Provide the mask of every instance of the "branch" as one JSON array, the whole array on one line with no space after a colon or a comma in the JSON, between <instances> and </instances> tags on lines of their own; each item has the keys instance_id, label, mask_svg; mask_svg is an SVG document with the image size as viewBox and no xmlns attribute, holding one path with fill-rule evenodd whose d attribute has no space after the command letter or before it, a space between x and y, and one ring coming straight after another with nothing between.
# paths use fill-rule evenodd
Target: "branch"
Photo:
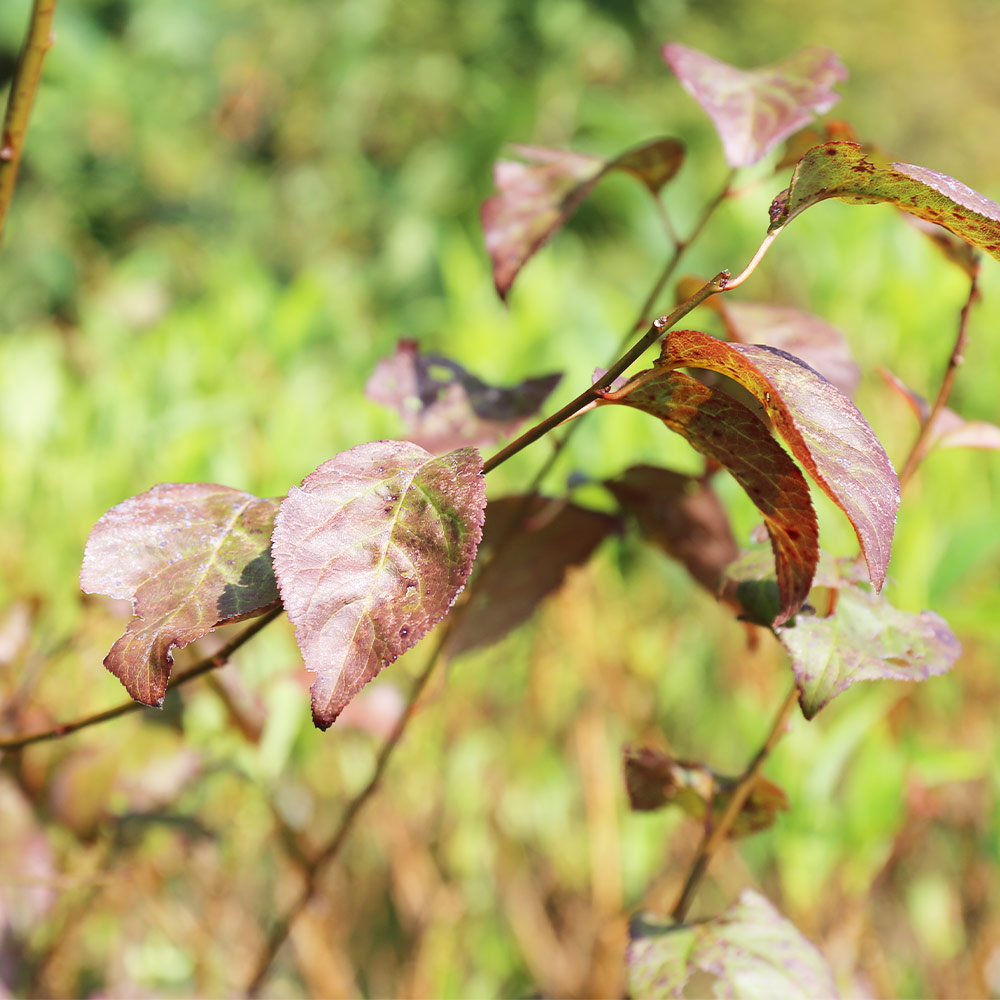
<instances>
[{"instance_id":1,"label":"branch","mask_svg":"<svg viewBox=\"0 0 1000 1000\"><path fill-rule=\"evenodd\" d=\"M59 739L85 728L149 707L132 699L115 707L96 714L58 725L48 730L30 735L0 740L0 752L18 750L35 743ZM175 676L170 685L171 690L225 664L235 651L282 613L283 608L279 606L254 620L251 625L239 634L218 652L204 658Z\"/></svg>"},{"instance_id":2,"label":"branch","mask_svg":"<svg viewBox=\"0 0 1000 1000\"><path fill-rule=\"evenodd\" d=\"M964 355L968 339L968 321L972 306L978 298L978 268L972 276L968 297L961 310L955 343L935 401L923 422L898 478L901 490L911 478L929 451L933 443L931 435L938 417L945 407L952 390L958 369L964 363Z\"/></svg>"},{"instance_id":3,"label":"branch","mask_svg":"<svg viewBox=\"0 0 1000 1000\"><path fill-rule=\"evenodd\" d=\"M437 643L422 671L415 681L405 708L382 747L368 783L348 804L334 835L312 860L304 872L305 884L298 896L272 927L254 973L246 988L246 996L253 997L258 995L276 955L288 936L294 923L313 898L323 869L337 857L348 837L363 807L376 791L390 760L415 712L417 703L431 676L449 637L451 627L447 626L442 629Z\"/></svg>"},{"instance_id":4,"label":"branch","mask_svg":"<svg viewBox=\"0 0 1000 1000\"><path fill-rule=\"evenodd\" d=\"M57 0L34 0L28 30L11 84L0 143L0 242L2 242L4 225L16 181L30 115L38 85L45 55L53 43L51 27Z\"/></svg>"},{"instance_id":5,"label":"branch","mask_svg":"<svg viewBox=\"0 0 1000 1000\"><path fill-rule=\"evenodd\" d=\"M740 778L724 811L715 825L706 824L705 833L681 893L671 913L672 918L679 923L683 922L690 907L694 894L707 870L712 858L728 835L744 804L754 788L760 771L767 758L784 733L790 715L799 700L799 692L794 683L777 714L767 738ZM707 814L711 817L711 806Z\"/></svg>"}]
</instances>

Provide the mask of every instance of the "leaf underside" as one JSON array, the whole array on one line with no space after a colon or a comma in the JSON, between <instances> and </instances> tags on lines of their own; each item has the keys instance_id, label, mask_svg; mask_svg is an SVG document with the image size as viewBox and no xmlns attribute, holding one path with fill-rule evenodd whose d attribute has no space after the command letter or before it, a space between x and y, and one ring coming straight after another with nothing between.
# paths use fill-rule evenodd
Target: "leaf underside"
<instances>
[{"instance_id":1,"label":"leaf underside","mask_svg":"<svg viewBox=\"0 0 1000 1000\"><path fill-rule=\"evenodd\" d=\"M527 418L537 412L561 378L558 373L529 379L509 388L494 387L483 382L455 362L439 354L422 354L414 340L400 340L393 356L379 361L365 388L366 395L374 401L396 411L405 422L406 439L437 455L461 447L486 446L513 434Z\"/></svg>"},{"instance_id":2,"label":"leaf underside","mask_svg":"<svg viewBox=\"0 0 1000 1000\"><path fill-rule=\"evenodd\" d=\"M761 345L729 344L694 330L672 331L664 342L659 367L691 367L711 369L732 378L756 396L777 431L806 472L847 516L857 534L875 590L881 589L889 561L900 495L898 478L880 442L854 404L841 391L800 360L783 351Z\"/></svg>"},{"instance_id":3,"label":"leaf underside","mask_svg":"<svg viewBox=\"0 0 1000 1000\"><path fill-rule=\"evenodd\" d=\"M722 141L726 160L731 167L751 166L817 115L827 111L840 99L831 86L846 79L848 73L831 50L815 46L806 48L779 62L750 70L742 70L712 58L696 50L670 43L663 48L663 57L685 88L709 115Z\"/></svg>"},{"instance_id":4,"label":"leaf underside","mask_svg":"<svg viewBox=\"0 0 1000 1000\"><path fill-rule=\"evenodd\" d=\"M720 464L734 476L764 517L774 553L781 605L773 623L780 624L792 616L806 599L818 559L818 528L806 482L794 462L773 438L764 423L742 404L682 373L666 370L640 374L613 398L605 401L631 406L660 418L671 429L685 437L694 448Z\"/></svg>"},{"instance_id":5,"label":"leaf underside","mask_svg":"<svg viewBox=\"0 0 1000 1000\"><path fill-rule=\"evenodd\" d=\"M476 578L467 603L456 609L457 619L449 639L448 652L453 656L494 643L531 617L544 599L560 588L569 569L586 562L603 539L620 526L617 518L566 502L537 497L511 496L492 501L488 508Z\"/></svg>"},{"instance_id":6,"label":"leaf underside","mask_svg":"<svg viewBox=\"0 0 1000 1000\"><path fill-rule=\"evenodd\" d=\"M81 575L82 590L131 601L134 615L124 635L113 645L104 662L135 700L150 705L161 705L172 669L172 647L181 648L212 631L216 626L260 615L281 603L270 558L270 538L279 500L263 499L214 483L161 484L110 509L95 525L87 542Z\"/></svg>"},{"instance_id":7,"label":"leaf underside","mask_svg":"<svg viewBox=\"0 0 1000 1000\"><path fill-rule=\"evenodd\" d=\"M829 198L860 204L887 203L926 221L943 227L962 240L1000 260L1000 205L948 175L912 164L899 163L881 164L867 154L859 144L847 142L832 142L815 147L803 156L794 172L790 186L776 198L771 207L771 231L781 228L807 208Z\"/></svg>"},{"instance_id":8,"label":"leaf underside","mask_svg":"<svg viewBox=\"0 0 1000 1000\"><path fill-rule=\"evenodd\" d=\"M283 600L308 669L318 675L311 688L314 724L325 730L360 689L409 648L446 614L471 570L481 536L485 498L481 459L476 449L461 449L438 458L410 442L376 441L347 450L322 465L283 499L273 533L274 564Z\"/></svg>"},{"instance_id":9,"label":"leaf underside","mask_svg":"<svg viewBox=\"0 0 1000 1000\"><path fill-rule=\"evenodd\" d=\"M503 160L496 163L493 175L497 193L484 201L481 210L485 241L493 266L494 283L501 299L506 299L513 282L528 259L567 221L605 175L617 170L635 177L655 195L679 171L684 155L684 145L674 138L658 138L608 160L596 156L529 146L514 146L514 150L528 162Z\"/></svg>"},{"instance_id":10,"label":"leaf underside","mask_svg":"<svg viewBox=\"0 0 1000 1000\"><path fill-rule=\"evenodd\" d=\"M642 913L632 921L626 961L629 995L656 1000L665 1000L693 995L744 1000L771 1000L778 997L790 1000L830 1000L839 996L831 968L817 948L759 894L747 888L733 905L713 919L689 925L675 924ZM697 993L691 994L686 988L695 976Z\"/></svg>"}]
</instances>

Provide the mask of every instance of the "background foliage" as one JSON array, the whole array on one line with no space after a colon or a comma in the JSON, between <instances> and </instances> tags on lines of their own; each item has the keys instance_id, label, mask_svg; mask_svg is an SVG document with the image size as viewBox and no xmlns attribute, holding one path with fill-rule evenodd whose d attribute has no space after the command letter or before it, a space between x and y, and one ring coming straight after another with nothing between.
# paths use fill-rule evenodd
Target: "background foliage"
<instances>
[{"instance_id":1,"label":"background foliage","mask_svg":"<svg viewBox=\"0 0 1000 1000\"><path fill-rule=\"evenodd\" d=\"M97 515L160 481L216 481L269 497L351 444L399 434L398 418L362 398L363 380L404 335L499 383L560 369L575 387L609 354L661 264L665 245L641 191L611 176L521 277L506 310L493 293L476 213L491 188L490 166L507 140L570 147L607 156L662 132L690 141L692 155L667 198L682 230L725 173L712 127L661 63L659 45L677 40L742 66L771 61L810 41L832 46L852 73L836 111L897 158L946 171L996 199L1000 98L988 39L1000 33L1000 10L993 4L867 3L863 25L834 3L803 18L792 2L587 4L573 0L479 4L225 0L84 0L61 6L0 265L0 700L9 732L116 704L122 691L99 663L121 626L123 609L81 597L75 584L83 543ZM317 906L298 925L267 990L275 995L594 995L619 993L626 908L670 906L698 830L671 813L628 814L621 776L620 746L662 732L680 755L704 755L721 771L738 770L788 683L776 644L746 653L743 631L675 566L624 538L607 544L525 631L453 665L428 701ZM354 714L323 735L313 729L291 629L273 625L216 678L151 711L3 761L0 779L0 984L53 995L214 994L238 987L260 946L267 918L298 883L295 852L323 841L344 802L367 778L385 721L424 654L419 649L383 675ZM943 614L966 647L954 673L923 685L859 685L809 724L798 718L767 769L793 804L774 829L720 856L698 905L715 912L753 883L823 948L846 988L881 995L1000 995L998 748L993 721L1000 647L1000 458L956 449L933 454L904 501L887 592L897 607ZM746 292L810 309L845 331L866 374L856 398L895 461L904 455L916 426L872 370L883 363L924 394L932 392L950 350L966 280L891 211L825 204L797 220L772 251ZM640 460L696 468L688 447L637 414L607 412L581 429L552 479L609 476ZM950 404L965 417L995 420L1000 350L1000 276L987 261L966 364ZM700 275L742 265L758 243L782 175L722 208L687 265ZM9 75L29 9L24 0L0 6L0 80ZM543 455L530 449L490 478L490 497L522 485ZM850 527L820 503L824 546L851 555ZM735 487L726 493L742 541L756 517Z\"/></svg>"}]
</instances>

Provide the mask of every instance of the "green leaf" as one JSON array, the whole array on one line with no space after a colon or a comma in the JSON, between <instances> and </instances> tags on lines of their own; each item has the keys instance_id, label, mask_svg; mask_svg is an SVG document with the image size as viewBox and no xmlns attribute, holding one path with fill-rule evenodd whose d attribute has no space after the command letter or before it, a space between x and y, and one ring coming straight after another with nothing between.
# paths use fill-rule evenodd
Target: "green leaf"
<instances>
[{"instance_id":1,"label":"green leaf","mask_svg":"<svg viewBox=\"0 0 1000 1000\"><path fill-rule=\"evenodd\" d=\"M776 63L750 70L741 70L683 45L669 44L663 48L663 57L685 88L709 115L722 141L726 160L731 167L751 166L818 114L827 112L840 99L831 86L847 78L847 72L832 51L821 47L808 47Z\"/></svg>"},{"instance_id":2,"label":"green leaf","mask_svg":"<svg viewBox=\"0 0 1000 1000\"><path fill-rule=\"evenodd\" d=\"M687 568L694 579L711 593L717 595L723 571L738 555L738 548L732 534L727 513L709 482L653 466L643 465L629 468L617 479L604 484L619 502L625 512L634 517L643 535Z\"/></svg>"},{"instance_id":3,"label":"green leaf","mask_svg":"<svg viewBox=\"0 0 1000 1000\"><path fill-rule=\"evenodd\" d=\"M221 625L260 615L280 603L270 556L270 537L278 505L277 499L262 499L229 487L200 483L161 484L112 508L96 523L88 538L81 574L82 590L131 601L134 615L124 635L113 645L103 663L135 700L150 705L161 705L173 665L172 648L185 646Z\"/></svg>"},{"instance_id":4,"label":"green leaf","mask_svg":"<svg viewBox=\"0 0 1000 1000\"><path fill-rule=\"evenodd\" d=\"M806 482L793 461L770 434L764 423L743 405L721 392L679 372L653 370L639 375L618 392L600 394L608 402L631 406L660 418L671 429L685 437L692 446L730 471L763 515L774 552L781 603L774 622L779 625L796 612L808 594L818 557L818 529Z\"/></svg>"},{"instance_id":5,"label":"green leaf","mask_svg":"<svg viewBox=\"0 0 1000 1000\"><path fill-rule=\"evenodd\" d=\"M689 925L675 924L642 914L632 922L626 961L629 993L634 997L655 1000L711 995L736 1000L830 1000L839 996L831 969L821 953L761 895L748 889L724 913L710 920Z\"/></svg>"},{"instance_id":6,"label":"green leaf","mask_svg":"<svg viewBox=\"0 0 1000 1000\"><path fill-rule=\"evenodd\" d=\"M327 729L357 692L385 667L413 645L446 614L470 573L481 535L485 497L481 458L475 449L462 449L438 458L409 442L377 441L351 448L320 466L282 501L273 535L274 565L282 597L308 669L318 675L311 688L314 723L321 729Z\"/></svg>"},{"instance_id":7,"label":"green leaf","mask_svg":"<svg viewBox=\"0 0 1000 1000\"><path fill-rule=\"evenodd\" d=\"M533 615L543 600L560 588L570 567L586 563L602 540L620 526L617 518L563 501L537 497L511 496L492 501L489 506L481 545L475 587L471 588L468 602L459 611L448 645L449 654L453 656L494 643Z\"/></svg>"},{"instance_id":8,"label":"green leaf","mask_svg":"<svg viewBox=\"0 0 1000 1000\"><path fill-rule=\"evenodd\" d=\"M902 163L883 164L866 154L860 145L848 142L832 142L815 147L802 158L794 171L790 187L777 196L771 207L771 231L781 228L810 206L830 198L858 204L890 203L908 213L945 228L966 242L1000 260L1000 205L949 176L923 167Z\"/></svg>"},{"instance_id":9,"label":"green leaf","mask_svg":"<svg viewBox=\"0 0 1000 1000\"><path fill-rule=\"evenodd\" d=\"M684 158L684 145L674 138L658 138L609 160L590 155L528 146L514 146L513 150L529 162L500 160L494 166L494 181L498 192L483 203L481 213L486 245L492 261L495 286L501 298L505 299L517 275L526 262L572 215L601 179L609 172L619 170L634 176L655 195L679 170Z\"/></svg>"},{"instance_id":10,"label":"green leaf","mask_svg":"<svg viewBox=\"0 0 1000 1000\"><path fill-rule=\"evenodd\" d=\"M727 375L749 390L762 403L775 428L806 472L847 516L855 530L864 553L873 585L880 590L889 561L900 492L898 480L884 449L858 409L843 393L802 361L783 351L760 345L729 344L694 330L672 331L665 340L658 366L706 368Z\"/></svg>"},{"instance_id":11,"label":"green leaf","mask_svg":"<svg viewBox=\"0 0 1000 1000\"><path fill-rule=\"evenodd\" d=\"M624 752L625 781L631 808L636 811L650 811L674 804L696 820L704 821L710 803L715 819L721 817L739 780L719 775L701 762L678 760L651 747L628 748ZM729 837L741 837L769 827L775 822L777 810L788 810L787 798L781 788L763 777L758 777L749 796L743 805L729 833Z\"/></svg>"}]
</instances>

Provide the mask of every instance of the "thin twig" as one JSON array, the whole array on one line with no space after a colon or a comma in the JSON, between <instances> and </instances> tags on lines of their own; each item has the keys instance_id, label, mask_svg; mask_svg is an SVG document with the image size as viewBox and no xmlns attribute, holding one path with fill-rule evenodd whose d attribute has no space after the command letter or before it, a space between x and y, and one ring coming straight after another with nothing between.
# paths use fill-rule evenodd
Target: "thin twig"
<instances>
[{"instance_id":1,"label":"thin twig","mask_svg":"<svg viewBox=\"0 0 1000 1000\"><path fill-rule=\"evenodd\" d=\"M4 224L15 186L31 111L41 74L44 58L53 41L51 27L57 0L34 0L28 29L11 84L0 143L0 243L3 236Z\"/></svg>"},{"instance_id":2,"label":"thin twig","mask_svg":"<svg viewBox=\"0 0 1000 1000\"><path fill-rule=\"evenodd\" d=\"M111 709L55 726L51 729L30 735L4 739L0 739L0 751L13 751L37 743L62 738L80 730L149 707L132 699ZM235 651L282 613L283 609L280 605L255 620L244 630L219 651L204 658L175 676L170 683L171 690L224 665Z\"/></svg>"},{"instance_id":3,"label":"thin twig","mask_svg":"<svg viewBox=\"0 0 1000 1000\"><path fill-rule=\"evenodd\" d=\"M934 427L950 396L959 367L963 364L968 338L968 321L972 306L978 297L978 268L972 276L968 297L961 310L955 343L936 398L926 417L921 424L918 434L899 474L900 489L905 487L929 451L933 442L932 435Z\"/></svg>"},{"instance_id":4,"label":"thin twig","mask_svg":"<svg viewBox=\"0 0 1000 1000\"><path fill-rule=\"evenodd\" d=\"M252 997L257 995L279 950L287 938L295 921L309 904L315 894L322 871L337 857L348 837L361 810L376 791L391 758L415 712L417 703L437 665L450 633L450 627L444 627L421 673L414 682L406 707L383 745L368 783L348 804L333 836L313 858L305 873L305 884L298 896L272 927L254 973L246 988L246 994Z\"/></svg>"},{"instance_id":5,"label":"thin twig","mask_svg":"<svg viewBox=\"0 0 1000 1000\"><path fill-rule=\"evenodd\" d=\"M784 733L788 719L799 699L798 689L793 685L777 713L767 738L740 778L726 807L717 823L707 826L695 859L681 893L671 913L672 918L680 923L685 919L696 891L715 853L729 834L744 804L754 788L760 771L767 758Z\"/></svg>"}]
</instances>

